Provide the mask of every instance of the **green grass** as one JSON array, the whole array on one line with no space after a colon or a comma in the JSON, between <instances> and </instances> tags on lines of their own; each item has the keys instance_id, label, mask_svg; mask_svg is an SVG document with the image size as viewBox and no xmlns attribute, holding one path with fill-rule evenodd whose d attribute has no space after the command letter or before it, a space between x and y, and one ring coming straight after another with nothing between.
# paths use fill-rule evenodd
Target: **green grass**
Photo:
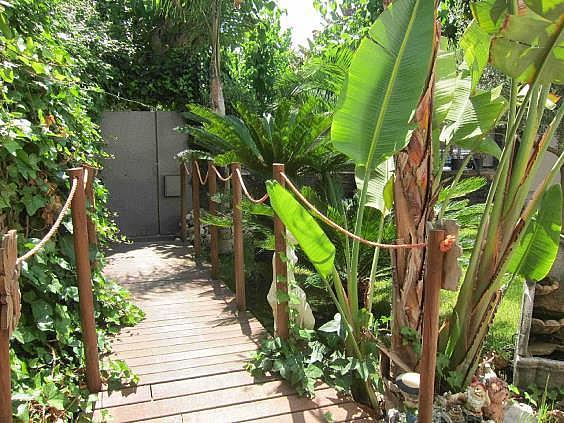
<instances>
[{"instance_id":1,"label":"green grass","mask_svg":"<svg viewBox=\"0 0 564 423\"><path fill-rule=\"evenodd\" d=\"M485 342L485 351L495 351L503 355L506 359L511 359L515 345L515 337L518 331L523 290L523 280L516 278L507 291L499 307L494 321ZM374 311L377 317L390 315L391 287L391 280L383 280L378 282L375 290ZM447 318L450 314L456 302L458 292L441 290L441 319Z\"/></svg>"},{"instance_id":2,"label":"green grass","mask_svg":"<svg viewBox=\"0 0 564 423\"><path fill-rule=\"evenodd\" d=\"M494 351L502 355L507 359L512 359L515 343L515 338L519 328L519 324L523 291L524 287L523 282L520 278L516 278L506 292L497 311L494 321L486 338L484 347L485 351ZM446 318L452 310L456 302L458 292L441 290L441 317Z\"/></svg>"}]
</instances>

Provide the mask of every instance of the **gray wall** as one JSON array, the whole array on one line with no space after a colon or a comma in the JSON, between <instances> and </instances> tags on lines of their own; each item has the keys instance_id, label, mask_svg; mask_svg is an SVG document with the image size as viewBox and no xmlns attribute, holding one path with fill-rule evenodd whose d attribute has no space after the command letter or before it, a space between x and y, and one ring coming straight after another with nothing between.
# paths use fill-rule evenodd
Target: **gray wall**
<instances>
[{"instance_id":1,"label":"gray wall","mask_svg":"<svg viewBox=\"0 0 564 423\"><path fill-rule=\"evenodd\" d=\"M107 151L114 157L105 161L101 175L110 192L109 209L118 214L116 221L122 233L130 237L145 237L176 234L179 229L179 176L178 163L174 158L175 154L186 148L186 136L175 132L174 128L182 124L182 116L173 112L144 112L129 111L125 112L105 112L102 121L102 132L107 145Z\"/></svg>"}]
</instances>

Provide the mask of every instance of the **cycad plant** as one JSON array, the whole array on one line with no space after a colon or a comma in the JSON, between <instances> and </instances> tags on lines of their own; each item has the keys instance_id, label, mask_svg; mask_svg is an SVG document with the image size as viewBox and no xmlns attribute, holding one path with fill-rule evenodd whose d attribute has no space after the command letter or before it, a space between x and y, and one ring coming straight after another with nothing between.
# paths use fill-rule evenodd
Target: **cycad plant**
<instances>
[{"instance_id":1,"label":"cycad plant","mask_svg":"<svg viewBox=\"0 0 564 423\"><path fill-rule=\"evenodd\" d=\"M250 111L242 104L236 106L238 116L218 116L208 109L198 105L189 105L189 113L185 115L191 123L180 130L192 135L191 148L201 149L209 152L220 163L240 162L248 169L266 177L272 176L272 163L285 163L287 173L294 176L308 171L321 174L336 171L345 167L348 162L345 156L335 151L328 139L332 116L329 112L318 112L316 99L312 98L299 107L295 107L290 101L282 101L271 113L260 115Z\"/></svg>"},{"instance_id":2,"label":"cycad plant","mask_svg":"<svg viewBox=\"0 0 564 423\"><path fill-rule=\"evenodd\" d=\"M484 212L470 260L454 311L441 332L440 348L447 357L449 371L448 384L455 389L468 383L478 362L483 341L492 322L503 292L501 285L506 272L520 272L527 278L538 280L546 275L555 258L559 242L562 200L560 185L548 189L564 162L564 154L560 154L554 166L538 186L532 184L545 153L562 119L564 107L560 104L548 128L542 133L540 125L552 84L561 84L564 73L564 36L562 32L564 5L562 1L538 0L512 1L488 0L471 5L475 19L463 37L465 59L472 65L472 84L476 84L488 62L511 77L512 83L506 134L498 168L487 198ZM524 88L527 93L519 104L518 93Z\"/></svg>"}]
</instances>

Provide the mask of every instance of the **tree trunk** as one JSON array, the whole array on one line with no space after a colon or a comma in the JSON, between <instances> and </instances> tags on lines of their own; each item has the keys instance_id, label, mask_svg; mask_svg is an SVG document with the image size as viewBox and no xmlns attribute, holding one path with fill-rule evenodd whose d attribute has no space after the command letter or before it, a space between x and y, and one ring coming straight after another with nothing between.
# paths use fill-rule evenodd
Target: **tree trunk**
<instances>
[{"instance_id":1,"label":"tree trunk","mask_svg":"<svg viewBox=\"0 0 564 423\"><path fill-rule=\"evenodd\" d=\"M418 125L414 131L407 147L395 156L395 180L394 189L395 215L398 243L424 243L426 236L426 223L432 219L435 200L432 190L433 182L432 119L434 76L434 64L429 75L427 87L418 105L415 118ZM418 362L415 343L419 343L419 336L407 337L402 334L406 327L412 335L420 334L422 326L422 290L425 256L425 249L410 249L392 250L394 265L392 299L392 351L403 359L412 369L416 369ZM436 21L435 26L434 54L433 63L439 46L440 28Z\"/></svg>"},{"instance_id":2,"label":"tree trunk","mask_svg":"<svg viewBox=\"0 0 564 423\"><path fill-rule=\"evenodd\" d=\"M211 48L212 50L210 68L210 97L212 109L219 115L225 115L225 105L221 80L220 51L220 45L219 40L220 32L221 10L221 0L214 0L212 4L211 31Z\"/></svg>"}]
</instances>

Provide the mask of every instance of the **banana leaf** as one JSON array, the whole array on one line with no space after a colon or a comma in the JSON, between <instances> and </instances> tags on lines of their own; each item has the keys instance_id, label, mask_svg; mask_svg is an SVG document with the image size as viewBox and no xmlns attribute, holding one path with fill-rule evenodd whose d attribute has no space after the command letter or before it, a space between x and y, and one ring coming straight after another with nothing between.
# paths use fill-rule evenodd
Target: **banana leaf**
<instances>
[{"instance_id":1,"label":"banana leaf","mask_svg":"<svg viewBox=\"0 0 564 423\"><path fill-rule=\"evenodd\" d=\"M271 205L277 215L292 234L312 264L323 278L329 279L334 269L335 250L334 246L316 221L309 213L295 198L276 181L267 181L266 183Z\"/></svg>"},{"instance_id":2,"label":"banana leaf","mask_svg":"<svg viewBox=\"0 0 564 423\"><path fill-rule=\"evenodd\" d=\"M358 165L363 166L367 174L406 145L414 125L410 121L427 81L432 56L433 36L434 2L427 0L403 0L395 2L382 13L372 26L356 51L341 97L341 103L335 114L332 126L331 137L335 148L349 157Z\"/></svg>"},{"instance_id":3,"label":"banana leaf","mask_svg":"<svg viewBox=\"0 0 564 423\"><path fill-rule=\"evenodd\" d=\"M508 271L512 273L518 273L528 280L538 282L547 276L550 271L558 253L562 223L562 193L561 186L558 184L553 186L545 192L535 219L533 219L527 228L522 240L512 255Z\"/></svg>"}]
</instances>

